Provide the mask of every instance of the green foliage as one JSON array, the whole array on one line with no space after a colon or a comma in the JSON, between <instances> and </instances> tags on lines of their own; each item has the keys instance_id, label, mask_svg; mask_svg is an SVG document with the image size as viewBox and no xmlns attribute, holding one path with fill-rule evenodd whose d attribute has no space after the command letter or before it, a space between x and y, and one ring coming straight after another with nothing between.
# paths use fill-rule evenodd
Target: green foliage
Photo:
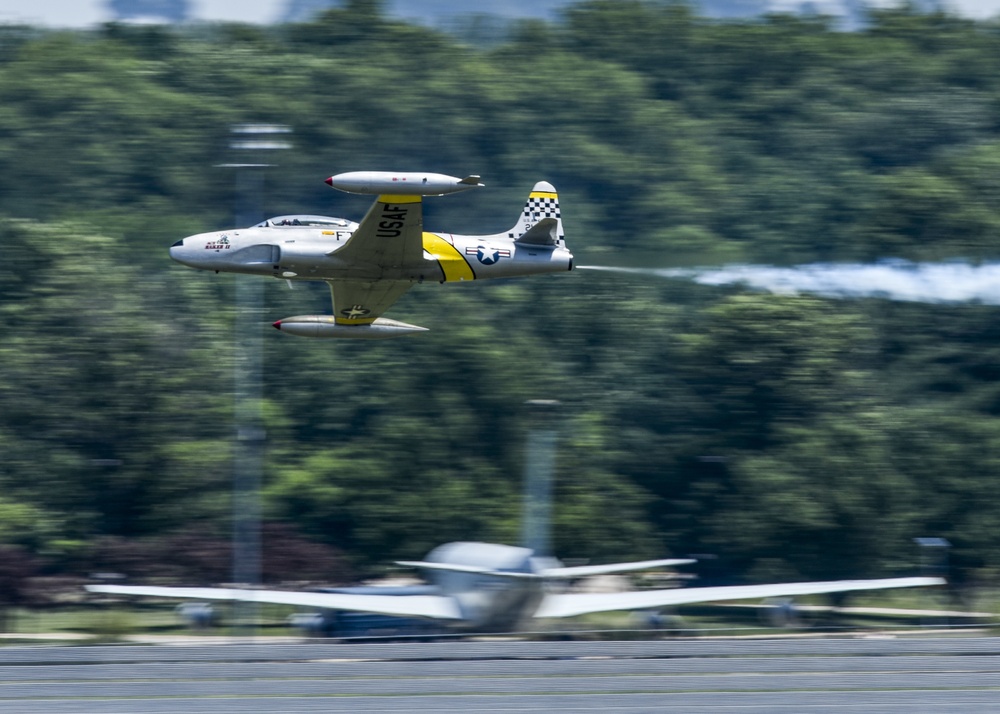
<instances>
[{"instance_id":1,"label":"green foliage","mask_svg":"<svg viewBox=\"0 0 1000 714\"><path fill-rule=\"evenodd\" d=\"M351 2L308 23L265 29L225 25L178 30L113 25L82 34L0 27L0 330L0 541L46 555L51 568L70 567L97 543L146 543L190 525L224 533L230 510L232 403L231 280L170 265L164 249L178 237L230 225L235 183L225 164L253 159L228 148L231 124L271 120L292 126L294 148L271 158L263 210L361 216L365 201L329 193L320 180L341 169L392 168L484 174L491 190L427 203L427 227L484 233L510 226L526 190L538 179L556 183L577 263L609 262L646 267L740 261L994 258L1000 225L1000 42L994 26L906 7L875 11L863 32L839 32L825 18L776 17L713 23L679 2L594 0L569 6L561 23L515 23L502 39L476 49L444 33L386 19L378 2ZM998 553L995 492L1000 336L991 306L939 307L746 294L627 276L581 272L499 284L415 287L394 309L394 316L433 328L427 335L381 344L332 344L265 337L266 510L314 541L339 548L364 571L452 539L517 540L528 398L559 398L565 405L557 469L556 542L558 555L606 559L715 551L732 577L875 575L913 565L912 536L943 535L955 543L955 565L967 575L992 566ZM276 282L266 290L267 319L329 309L323 285L289 291Z\"/></svg>"},{"instance_id":2,"label":"green foliage","mask_svg":"<svg viewBox=\"0 0 1000 714\"><path fill-rule=\"evenodd\" d=\"M5 494L29 495L34 506L55 514L74 537L103 531L126 535L163 527L179 517L198 517L201 497L191 498L191 491L202 492L228 470L226 438L229 418L225 400L211 393L229 347L211 327L190 324L185 313L186 277L166 273L150 276L116 258L115 242L74 225L9 222L3 227L4 243L15 247L7 266L22 282L17 296L0 304L0 323L10 338L0 343L0 391L4 402L3 433L10 444L0 471Z\"/></svg>"}]
</instances>

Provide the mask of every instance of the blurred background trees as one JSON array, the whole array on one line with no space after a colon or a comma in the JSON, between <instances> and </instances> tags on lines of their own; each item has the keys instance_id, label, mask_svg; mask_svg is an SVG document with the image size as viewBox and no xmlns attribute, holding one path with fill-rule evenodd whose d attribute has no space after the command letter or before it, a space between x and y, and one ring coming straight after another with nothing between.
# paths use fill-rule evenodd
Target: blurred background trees
<instances>
[{"instance_id":1,"label":"blurred background trees","mask_svg":"<svg viewBox=\"0 0 1000 714\"><path fill-rule=\"evenodd\" d=\"M841 33L822 17L713 22L680 3L590 1L570 6L560 21L516 23L490 45L384 17L375 3L352 3L309 22L267 28L227 25L184 28L114 25L83 33L0 27L0 448L0 546L28 549L54 570L81 571L132 551L165 552L154 540L179 532L225 533L229 514L233 310L231 279L171 265L165 248L181 236L231 226L235 190L226 139L234 122L279 122L293 127L294 146L268 172L264 212L361 216L368 200L329 192L321 179L339 171L374 168L484 174L489 190L426 202L427 228L483 234L510 226L535 180L550 180L559 190L569 239L580 263L659 267L741 261L996 258L1000 211L1000 37L995 26L907 8L873 11L866 29ZM516 540L527 398L557 398L565 403L557 468L556 552L563 557L627 558L696 552L718 554L731 578L872 576L913 567L912 536L943 535L955 544L953 564L968 576L996 571L999 337L994 307L921 305L756 294L638 276L580 271L571 275L462 286L416 286L394 309L394 317L433 328L417 338L360 346L266 336L264 391L268 438L264 505L271 520L318 547L334 581L397 557L415 558L447 539ZM267 319L330 309L325 285L267 285ZM191 579L165 565L155 576ZM203 579L225 577L202 562Z\"/></svg>"}]
</instances>

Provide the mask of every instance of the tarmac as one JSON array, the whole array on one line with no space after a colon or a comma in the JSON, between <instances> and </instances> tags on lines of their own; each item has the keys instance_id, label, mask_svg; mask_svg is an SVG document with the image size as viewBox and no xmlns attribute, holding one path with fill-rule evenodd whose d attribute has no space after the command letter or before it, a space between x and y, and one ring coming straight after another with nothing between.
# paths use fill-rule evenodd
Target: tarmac
<instances>
[{"instance_id":1,"label":"tarmac","mask_svg":"<svg viewBox=\"0 0 1000 714\"><path fill-rule=\"evenodd\" d=\"M503 641L357 644L248 642L238 644L178 643L173 646L123 645L71 647L60 646L0 646L0 710L6 714L78 714L103 713L197 714L201 712L377 712L386 714L408 712L527 713L554 712L636 714L659 712L817 713L835 710L872 714L1000 711L1000 637L946 636L882 636L793 639L680 639L633 641L551 642Z\"/></svg>"}]
</instances>

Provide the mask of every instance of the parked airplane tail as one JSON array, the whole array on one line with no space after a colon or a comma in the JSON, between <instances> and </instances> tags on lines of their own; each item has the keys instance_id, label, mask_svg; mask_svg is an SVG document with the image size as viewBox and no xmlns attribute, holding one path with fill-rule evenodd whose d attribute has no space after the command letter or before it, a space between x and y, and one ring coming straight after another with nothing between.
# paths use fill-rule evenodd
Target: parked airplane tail
<instances>
[{"instance_id":1,"label":"parked airplane tail","mask_svg":"<svg viewBox=\"0 0 1000 714\"><path fill-rule=\"evenodd\" d=\"M519 220L509 232L508 237L520 243L532 245L565 247L565 236L562 224L558 195L553 185L545 181L536 183L527 200Z\"/></svg>"}]
</instances>

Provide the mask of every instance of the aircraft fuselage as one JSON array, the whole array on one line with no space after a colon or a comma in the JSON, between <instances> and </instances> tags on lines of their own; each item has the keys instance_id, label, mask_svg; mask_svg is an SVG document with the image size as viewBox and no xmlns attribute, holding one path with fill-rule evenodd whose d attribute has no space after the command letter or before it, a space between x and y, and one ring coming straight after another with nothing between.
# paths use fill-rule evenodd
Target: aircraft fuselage
<instances>
[{"instance_id":1,"label":"aircraft fuselage","mask_svg":"<svg viewBox=\"0 0 1000 714\"><path fill-rule=\"evenodd\" d=\"M485 572L466 572L428 569L426 576L442 595L450 597L456 601L462 618L458 626L462 630L473 632L505 632L516 631L529 619L544 597L546 585L544 579L536 576L541 568L559 562L549 558L539 558L528 548L480 542L455 542L440 546L429 553L425 561L445 566L474 567Z\"/></svg>"},{"instance_id":2,"label":"aircraft fuselage","mask_svg":"<svg viewBox=\"0 0 1000 714\"><path fill-rule=\"evenodd\" d=\"M572 268L572 255L565 247L529 246L520 244L503 234L476 236L423 232L423 259L410 263L393 264L389 261L383 264L348 262L338 257L338 250L344 246L359 225L343 219L326 218L330 225L275 225L273 219L255 227L193 235L175 243L170 249L170 257L183 264L198 269L269 276L292 280L368 280L455 282L567 271ZM382 222L384 233L394 230L392 220Z\"/></svg>"}]
</instances>

